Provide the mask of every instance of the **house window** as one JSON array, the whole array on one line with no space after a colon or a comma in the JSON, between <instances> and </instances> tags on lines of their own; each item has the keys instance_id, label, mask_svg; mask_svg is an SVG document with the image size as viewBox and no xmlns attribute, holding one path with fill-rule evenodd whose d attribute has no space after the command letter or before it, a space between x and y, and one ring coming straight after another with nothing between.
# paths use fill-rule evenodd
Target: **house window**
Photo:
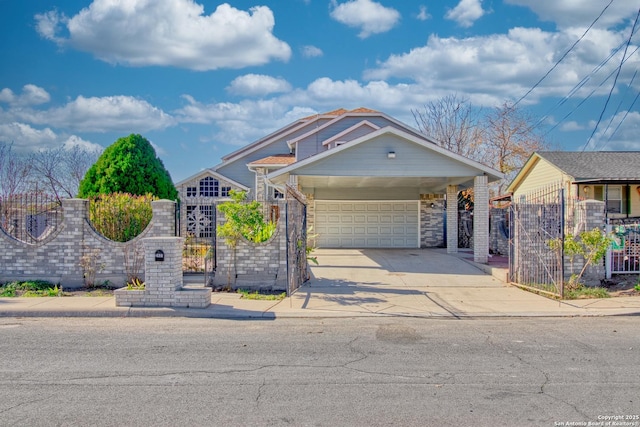
<instances>
[{"instance_id":1,"label":"house window","mask_svg":"<svg viewBox=\"0 0 640 427\"><path fill-rule=\"evenodd\" d=\"M284 194L278 190L274 188L273 191L273 198L276 199L284 199Z\"/></svg>"},{"instance_id":2,"label":"house window","mask_svg":"<svg viewBox=\"0 0 640 427\"><path fill-rule=\"evenodd\" d=\"M200 181L199 188L199 195L203 197L218 197L219 193L219 185L218 180L211 177L206 177Z\"/></svg>"},{"instance_id":3,"label":"house window","mask_svg":"<svg viewBox=\"0 0 640 427\"><path fill-rule=\"evenodd\" d=\"M608 213L623 213L623 207L622 186L608 186L608 188L604 186L594 186L594 200L605 201L606 197L606 208Z\"/></svg>"},{"instance_id":4,"label":"house window","mask_svg":"<svg viewBox=\"0 0 640 427\"><path fill-rule=\"evenodd\" d=\"M189 197L196 197L197 195L197 187L187 187L186 192L186 196Z\"/></svg>"},{"instance_id":5,"label":"house window","mask_svg":"<svg viewBox=\"0 0 640 427\"><path fill-rule=\"evenodd\" d=\"M231 190L231 188L230 186L226 186L224 187L220 187L220 193L221 197L229 197L229 194Z\"/></svg>"}]
</instances>

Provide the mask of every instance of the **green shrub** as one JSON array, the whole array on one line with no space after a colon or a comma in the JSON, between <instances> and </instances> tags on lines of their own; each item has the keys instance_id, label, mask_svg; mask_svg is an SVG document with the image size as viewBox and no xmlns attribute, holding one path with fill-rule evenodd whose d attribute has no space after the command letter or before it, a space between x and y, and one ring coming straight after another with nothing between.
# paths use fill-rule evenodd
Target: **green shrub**
<instances>
[{"instance_id":1,"label":"green shrub","mask_svg":"<svg viewBox=\"0 0 640 427\"><path fill-rule=\"evenodd\" d=\"M610 294L608 293L607 289L600 287L588 287L580 285L575 288L565 291L565 299L575 299L598 298L609 298Z\"/></svg>"},{"instance_id":2,"label":"green shrub","mask_svg":"<svg viewBox=\"0 0 640 427\"><path fill-rule=\"evenodd\" d=\"M0 297L14 297L18 296L29 297L56 296L63 296L62 288L47 281L35 280L33 281L18 281L10 282L0 286Z\"/></svg>"},{"instance_id":3,"label":"green shrub","mask_svg":"<svg viewBox=\"0 0 640 427\"><path fill-rule=\"evenodd\" d=\"M150 194L139 196L126 193L114 193L112 194L96 196L90 199L89 208L89 212L90 220L94 228L105 237L116 242L126 242L138 236L148 225L152 218L152 209L151 202L156 198Z\"/></svg>"},{"instance_id":4,"label":"green shrub","mask_svg":"<svg viewBox=\"0 0 640 427\"><path fill-rule=\"evenodd\" d=\"M157 156L154 148L147 139L137 134L132 134L126 137L120 138L106 149L95 163L86 173L79 186L79 197L86 198L103 194L120 193L131 193L137 195L152 194L160 199L176 200L178 195L169 173Z\"/></svg>"}]
</instances>

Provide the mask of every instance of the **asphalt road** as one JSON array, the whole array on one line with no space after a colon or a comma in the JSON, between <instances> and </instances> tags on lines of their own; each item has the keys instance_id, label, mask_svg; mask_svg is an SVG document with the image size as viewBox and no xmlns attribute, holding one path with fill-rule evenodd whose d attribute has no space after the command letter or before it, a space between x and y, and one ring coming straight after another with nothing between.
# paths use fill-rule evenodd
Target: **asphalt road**
<instances>
[{"instance_id":1,"label":"asphalt road","mask_svg":"<svg viewBox=\"0 0 640 427\"><path fill-rule=\"evenodd\" d=\"M640 317L473 320L442 320L397 318L289 319L270 321L239 321L165 318L151 319L0 319L0 426L211 426L515 426L606 425L640 425Z\"/></svg>"}]
</instances>

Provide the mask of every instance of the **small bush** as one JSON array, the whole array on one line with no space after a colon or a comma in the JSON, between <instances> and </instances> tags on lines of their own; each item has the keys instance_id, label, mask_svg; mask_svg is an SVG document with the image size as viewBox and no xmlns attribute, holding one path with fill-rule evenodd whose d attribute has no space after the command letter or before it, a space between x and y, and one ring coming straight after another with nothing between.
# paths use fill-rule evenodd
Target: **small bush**
<instances>
[{"instance_id":1,"label":"small bush","mask_svg":"<svg viewBox=\"0 0 640 427\"><path fill-rule=\"evenodd\" d=\"M36 280L34 281L26 281L20 282L18 281L10 282L0 286L0 297L15 297L19 296L28 297L57 296L63 296L62 288L49 282L45 281Z\"/></svg>"},{"instance_id":2,"label":"small bush","mask_svg":"<svg viewBox=\"0 0 640 427\"><path fill-rule=\"evenodd\" d=\"M610 294L608 293L607 289L600 287L593 287L579 286L570 290L566 290L565 295L565 299L574 299L605 298L609 298Z\"/></svg>"},{"instance_id":3,"label":"small bush","mask_svg":"<svg viewBox=\"0 0 640 427\"><path fill-rule=\"evenodd\" d=\"M126 242L131 240L141 234L151 221L152 217L152 209L151 202L157 198L149 194L142 196L138 196L126 193L112 193L114 194L96 196L90 199L89 210L90 220L94 228L105 237L116 242Z\"/></svg>"},{"instance_id":4,"label":"small bush","mask_svg":"<svg viewBox=\"0 0 640 427\"><path fill-rule=\"evenodd\" d=\"M241 294L241 298L245 299L254 300L283 300L286 296L286 291L278 294L270 294L260 293L257 291L253 291L238 289L237 292Z\"/></svg>"}]
</instances>

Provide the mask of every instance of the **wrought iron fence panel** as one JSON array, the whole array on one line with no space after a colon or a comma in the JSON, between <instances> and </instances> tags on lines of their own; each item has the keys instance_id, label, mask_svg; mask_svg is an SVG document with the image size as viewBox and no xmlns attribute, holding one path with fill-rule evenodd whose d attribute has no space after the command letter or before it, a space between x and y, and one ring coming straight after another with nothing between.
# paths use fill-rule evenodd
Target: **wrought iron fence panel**
<instances>
[{"instance_id":1,"label":"wrought iron fence panel","mask_svg":"<svg viewBox=\"0 0 640 427\"><path fill-rule=\"evenodd\" d=\"M54 233L61 223L63 217L61 203L55 196L40 192L19 194L6 197L0 197L0 228L8 235L19 241L30 244L38 244Z\"/></svg>"},{"instance_id":2,"label":"wrought iron fence panel","mask_svg":"<svg viewBox=\"0 0 640 427\"><path fill-rule=\"evenodd\" d=\"M611 248L608 253L610 269L610 273L615 274L636 274L640 273L640 218L622 218L618 219L610 219L609 224L610 232L610 236L613 240Z\"/></svg>"},{"instance_id":3,"label":"wrought iron fence panel","mask_svg":"<svg viewBox=\"0 0 640 427\"><path fill-rule=\"evenodd\" d=\"M564 234L566 206L561 186L557 186L535 192L530 196L512 204L510 212L510 241L509 274L511 282L560 297L564 296Z\"/></svg>"},{"instance_id":4,"label":"wrought iron fence panel","mask_svg":"<svg viewBox=\"0 0 640 427\"><path fill-rule=\"evenodd\" d=\"M308 279L307 250L307 232L306 211L307 207L305 197L292 187L287 186L286 191L286 222L287 244L287 273L288 277L287 294L289 296L299 289L302 284Z\"/></svg>"},{"instance_id":5,"label":"wrought iron fence panel","mask_svg":"<svg viewBox=\"0 0 640 427\"><path fill-rule=\"evenodd\" d=\"M209 286L212 282L216 266L216 218L217 212L216 203L210 203L192 204L184 206L177 205L176 211L177 225L176 230L179 235L184 238L183 249L183 273L188 275L199 274L204 275L204 284Z\"/></svg>"}]
</instances>

